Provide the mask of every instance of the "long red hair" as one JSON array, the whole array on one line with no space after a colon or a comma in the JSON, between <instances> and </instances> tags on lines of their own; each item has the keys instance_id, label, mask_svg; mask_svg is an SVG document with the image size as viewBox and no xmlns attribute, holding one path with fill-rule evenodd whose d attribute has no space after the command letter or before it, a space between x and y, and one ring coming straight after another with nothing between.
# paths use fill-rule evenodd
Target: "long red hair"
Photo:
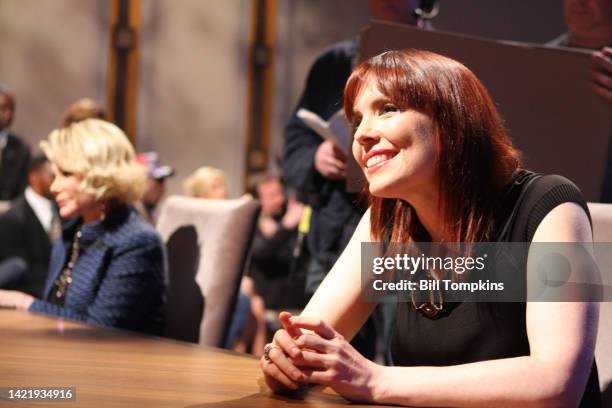
<instances>
[{"instance_id":1,"label":"long red hair","mask_svg":"<svg viewBox=\"0 0 612 408\"><path fill-rule=\"evenodd\" d=\"M493 211L501 191L509 182L521 163L519 153L513 146L488 91L470 70L455 60L431 52L415 50L399 51L389 51L371 58L356 67L348 80L344 92L344 109L349 122L353 122L353 108L357 95L368 81L374 81L380 91L402 110L410 108L428 115L436 125L436 139L440 205L445 218L445 242L473 242L490 240L494 228ZM380 198L368 194L371 211L371 237L379 242L387 238L394 242L422 241L430 240L429 234L423 228L408 202L398 199Z\"/></svg>"}]
</instances>

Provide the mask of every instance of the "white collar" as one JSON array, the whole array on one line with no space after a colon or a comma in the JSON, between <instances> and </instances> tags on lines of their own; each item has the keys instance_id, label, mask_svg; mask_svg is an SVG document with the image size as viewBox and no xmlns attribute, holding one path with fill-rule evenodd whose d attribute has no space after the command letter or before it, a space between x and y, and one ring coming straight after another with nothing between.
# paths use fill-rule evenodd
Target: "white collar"
<instances>
[{"instance_id":1,"label":"white collar","mask_svg":"<svg viewBox=\"0 0 612 408\"><path fill-rule=\"evenodd\" d=\"M53 215L53 208L51 200L50 200L35 192L32 188L28 186L25 191L24 195L26 200L34 212L44 229L48 232L51 227Z\"/></svg>"}]
</instances>

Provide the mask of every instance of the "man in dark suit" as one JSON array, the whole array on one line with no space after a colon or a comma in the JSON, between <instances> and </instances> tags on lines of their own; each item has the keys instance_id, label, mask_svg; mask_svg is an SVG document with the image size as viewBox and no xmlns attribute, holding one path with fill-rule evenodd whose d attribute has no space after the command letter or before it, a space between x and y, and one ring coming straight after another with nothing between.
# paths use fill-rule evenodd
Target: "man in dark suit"
<instances>
[{"instance_id":1,"label":"man in dark suit","mask_svg":"<svg viewBox=\"0 0 612 408\"><path fill-rule=\"evenodd\" d=\"M22 291L37 297L41 297L46 279L53 238L59 238L61 228L50 190L53 179L53 175L50 164L44 156L36 156L31 161L28 173L28 186L23 194L13 201L10 210L0 216L0 275L8 276L12 274L10 288ZM22 276L17 277L20 267Z\"/></svg>"},{"instance_id":2,"label":"man in dark suit","mask_svg":"<svg viewBox=\"0 0 612 408\"><path fill-rule=\"evenodd\" d=\"M0 85L0 200L13 200L23 192L27 184L27 171L30 154L29 146L18 136L10 132L10 126L14 117L15 107L15 99L8 89Z\"/></svg>"}]
</instances>

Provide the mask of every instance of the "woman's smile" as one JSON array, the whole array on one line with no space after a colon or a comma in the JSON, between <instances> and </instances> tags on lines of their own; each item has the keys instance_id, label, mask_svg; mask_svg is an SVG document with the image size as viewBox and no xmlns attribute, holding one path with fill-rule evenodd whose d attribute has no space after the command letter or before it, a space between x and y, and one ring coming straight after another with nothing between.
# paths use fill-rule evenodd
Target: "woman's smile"
<instances>
[{"instance_id":1,"label":"woman's smile","mask_svg":"<svg viewBox=\"0 0 612 408\"><path fill-rule=\"evenodd\" d=\"M368 175L372 174L387 164L391 159L395 157L398 153L397 151L389 150L387 149L383 150L377 149L379 150L373 150L367 153L364 158L365 166L365 170Z\"/></svg>"}]
</instances>

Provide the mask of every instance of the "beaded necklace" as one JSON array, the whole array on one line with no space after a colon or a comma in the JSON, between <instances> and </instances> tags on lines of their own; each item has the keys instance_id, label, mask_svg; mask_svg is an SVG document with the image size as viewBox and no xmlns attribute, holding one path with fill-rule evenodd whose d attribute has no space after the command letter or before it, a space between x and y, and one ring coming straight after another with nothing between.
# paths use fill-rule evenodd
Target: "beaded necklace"
<instances>
[{"instance_id":1,"label":"beaded necklace","mask_svg":"<svg viewBox=\"0 0 612 408\"><path fill-rule=\"evenodd\" d=\"M80 246L80 239L82 235L81 230L77 230L73 239L70 259L64 268L55 282L56 291L55 295L58 300L63 300L69 287L72 282L72 272L79 254Z\"/></svg>"}]
</instances>

